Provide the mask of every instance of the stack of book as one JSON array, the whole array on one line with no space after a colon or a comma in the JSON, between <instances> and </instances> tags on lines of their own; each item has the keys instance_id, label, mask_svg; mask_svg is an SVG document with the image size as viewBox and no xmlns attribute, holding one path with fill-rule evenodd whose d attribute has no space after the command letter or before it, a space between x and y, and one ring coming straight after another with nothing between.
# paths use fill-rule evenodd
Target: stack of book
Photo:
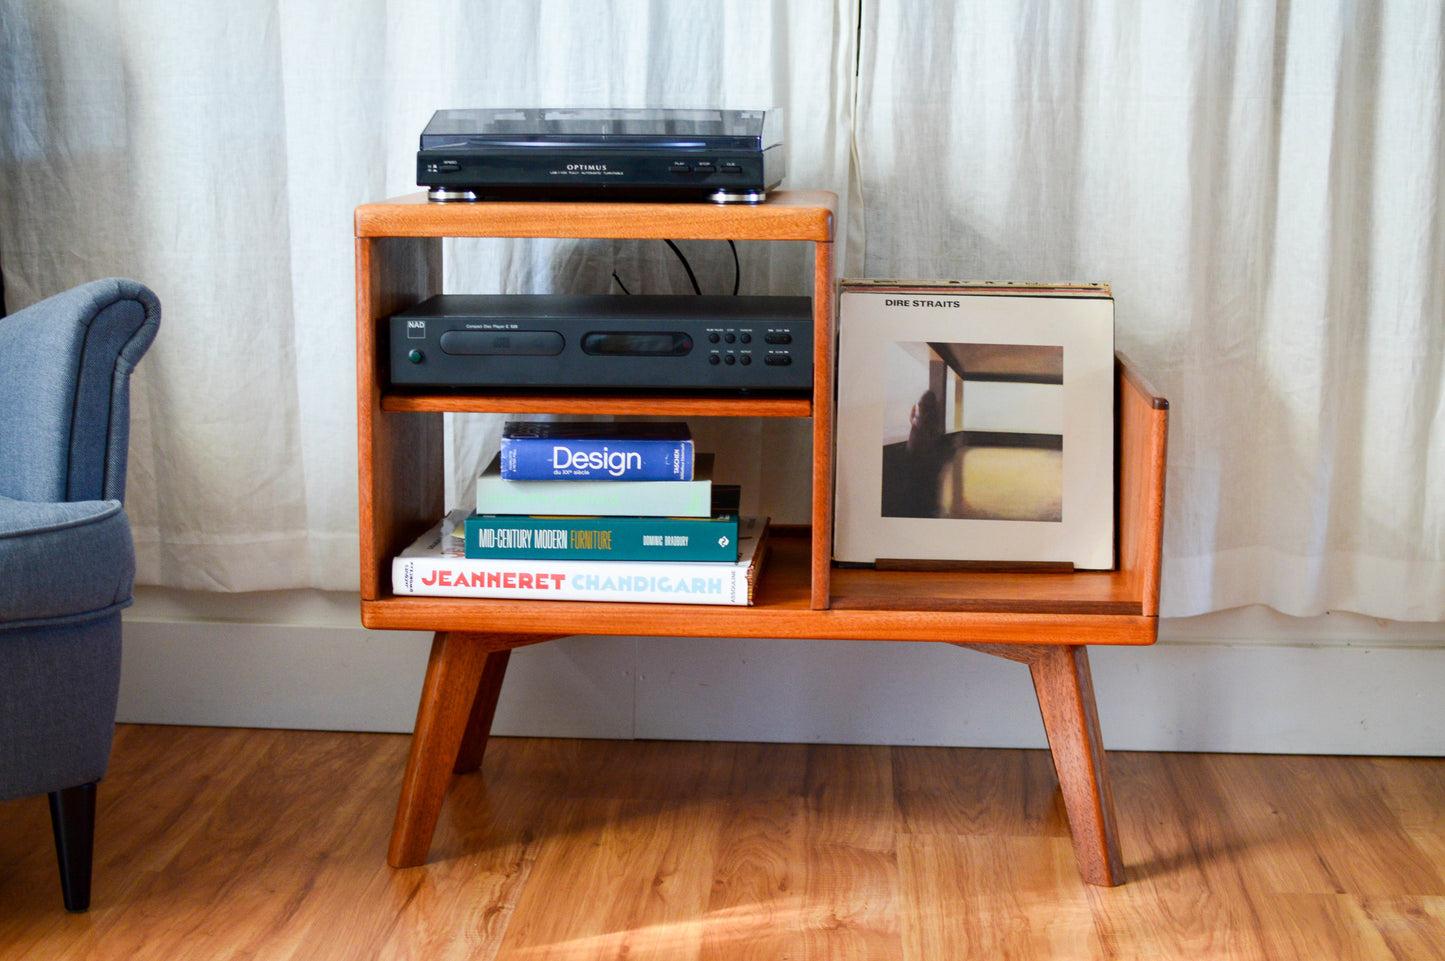
<instances>
[{"instance_id":1,"label":"stack of book","mask_svg":"<svg viewBox=\"0 0 1445 961\"><path fill-rule=\"evenodd\" d=\"M767 519L739 517L737 488L712 484L712 455L697 454L685 423L508 422L504 427L501 450L477 480L477 510L453 512L393 561L394 593L479 597L749 605L765 554Z\"/></svg>"}]
</instances>

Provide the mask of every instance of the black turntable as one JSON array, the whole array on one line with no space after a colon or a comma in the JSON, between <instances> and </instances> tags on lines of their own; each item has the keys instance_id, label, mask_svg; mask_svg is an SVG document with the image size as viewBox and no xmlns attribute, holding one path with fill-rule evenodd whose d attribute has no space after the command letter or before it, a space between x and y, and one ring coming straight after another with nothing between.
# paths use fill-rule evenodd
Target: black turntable
<instances>
[{"instance_id":1,"label":"black turntable","mask_svg":"<svg viewBox=\"0 0 1445 961\"><path fill-rule=\"evenodd\" d=\"M756 110L579 108L575 109L472 109L436 111L422 134L417 159L417 181L434 201L466 201L487 199L706 200L721 203L758 203L783 180L786 168L781 109Z\"/></svg>"}]
</instances>

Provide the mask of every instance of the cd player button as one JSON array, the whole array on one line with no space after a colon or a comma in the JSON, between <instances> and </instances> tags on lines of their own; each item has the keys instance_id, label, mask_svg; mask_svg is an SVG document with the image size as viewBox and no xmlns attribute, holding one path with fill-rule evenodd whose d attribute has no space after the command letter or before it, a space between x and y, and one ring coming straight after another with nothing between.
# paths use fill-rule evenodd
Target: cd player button
<instances>
[{"instance_id":1,"label":"cd player button","mask_svg":"<svg viewBox=\"0 0 1445 961\"><path fill-rule=\"evenodd\" d=\"M670 165L670 170L672 174L685 174L690 172L691 168L687 163L680 161L673 161Z\"/></svg>"},{"instance_id":2,"label":"cd player button","mask_svg":"<svg viewBox=\"0 0 1445 961\"><path fill-rule=\"evenodd\" d=\"M716 168L714 163L710 161L699 161L694 165L694 169L700 173L710 173L714 172Z\"/></svg>"},{"instance_id":3,"label":"cd player button","mask_svg":"<svg viewBox=\"0 0 1445 961\"><path fill-rule=\"evenodd\" d=\"M438 172L447 173L452 173L459 172L461 168L460 162L456 160L443 160L438 163L437 168Z\"/></svg>"},{"instance_id":4,"label":"cd player button","mask_svg":"<svg viewBox=\"0 0 1445 961\"><path fill-rule=\"evenodd\" d=\"M791 366L792 362L791 355L768 355L765 359L765 363L770 366Z\"/></svg>"},{"instance_id":5,"label":"cd player button","mask_svg":"<svg viewBox=\"0 0 1445 961\"><path fill-rule=\"evenodd\" d=\"M742 169L741 166L735 163L730 163L724 162L720 167L721 172L732 175L737 175L742 173Z\"/></svg>"}]
</instances>

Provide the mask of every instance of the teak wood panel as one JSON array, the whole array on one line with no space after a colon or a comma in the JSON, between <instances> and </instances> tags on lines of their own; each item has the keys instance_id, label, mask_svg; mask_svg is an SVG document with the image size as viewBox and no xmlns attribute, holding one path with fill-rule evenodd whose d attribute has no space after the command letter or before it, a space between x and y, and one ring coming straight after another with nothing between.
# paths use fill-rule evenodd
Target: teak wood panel
<instances>
[{"instance_id":1,"label":"teak wood panel","mask_svg":"<svg viewBox=\"0 0 1445 961\"><path fill-rule=\"evenodd\" d=\"M1160 586L1168 420L1168 403L1143 377L1124 354L1117 354L1116 401L1117 434L1116 467L1117 567L1130 580L1130 593L1139 598L1144 615L1157 616Z\"/></svg>"},{"instance_id":2,"label":"teak wood panel","mask_svg":"<svg viewBox=\"0 0 1445 961\"><path fill-rule=\"evenodd\" d=\"M361 592L364 602L388 598L390 559L441 514L441 414L446 411L523 413L534 412L634 415L813 418L811 607L827 607L831 569L833 316L837 282L832 245L837 203L831 192L778 192L756 205L516 202L436 204L421 193L357 208L358 373L361 528ZM551 395L522 391L490 394L388 391L383 326L391 313L441 290L441 237L580 237L807 241L813 245L814 383L811 395L725 398L700 394L627 395L619 392Z\"/></svg>"},{"instance_id":3,"label":"teak wood panel","mask_svg":"<svg viewBox=\"0 0 1445 961\"><path fill-rule=\"evenodd\" d=\"M442 420L438 415L383 411L381 402L386 360L384 323L391 314L441 290L440 239L431 238L358 238L356 242L357 272L357 341L360 591L364 601L390 594L390 560L443 513L443 472Z\"/></svg>"},{"instance_id":4,"label":"teak wood panel","mask_svg":"<svg viewBox=\"0 0 1445 961\"><path fill-rule=\"evenodd\" d=\"M669 391L646 395L606 392L570 393L537 391L493 394L471 393L451 395L386 393L381 398L382 410L420 412L594 414L602 403L613 416L735 417L766 417L799 418L812 416L812 400L808 394L721 399L707 394Z\"/></svg>"},{"instance_id":5,"label":"teak wood panel","mask_svg":"<svg viewBox=\"0 0 1445 961\"><path fill-rule=\"evenodd\" d=\"M810 547L806 537L773 537L756 604L750 607L502 600L480 602L467 598L401 597L362 605L362 623L371 628L521 632L555 635L588 634L787 638L966 641L1041 644L1148 644L1158 619L1144 616L1139 602L1128 595L1129 579L1117 572L1085 572L1071 575L997 574L964 575L853 570L834 571L833 607L825 611L810 609Z\"/></svg>"},{"instance_id":6,"label":"teak wood panel","mask_svg":"<svg viewBox=\"0 0 1445 961\"><path fill-rule=\"evenodd\" d=\"M831 564L834 334L836 280L831 237L837 204L831 195L777 195L756 208L712 208L698 205L428 204L420 196L357 209L358 349L363 623L368 627L434 630L436 635L394 824L389 861L396 867L424 863L451 775L479 765L511 648L573 634L752 636L948 641L1029 664L1071 824L1079 871L1090 884L1119 884L1123 874L1085 644L1149 644L1156 638L1167 406L1120 354L1117 374L1116 520L1117 570L1057 573L840 571L835 579ZM440 236L687 237L814 241L814 365L811 535L805 539L778 535L752 608L392 597L386 582L391 557L441 513L441 412L535 402L536 409L614 412L789 416L803 406L777 410L689 398L551 398L504 395L466 400L440 395L386 395L382 326L392 312L440 290Z\"/></svg>"},{"instance_id":7,"label":"teak wood panel","mask_svg":"<svg viewBox=\"0 0 1445 961\"><path fill-rule=\"evenodd\" d=\"M761 204L570 202L529 202L431 203L423 191L356 209L355 236L668 239L790 240L824 242L833 241L837 209L836 195L821 191L775 191Z\"/></svg>"},{"instance_id":8,"label":"teak wood panel","mask_svg":"<svg viewBox=\"0 0 1445 961\"><path fill-rule=\"evenodd\" d=\"M575 602L485 601L461 598L393 597L386 585L362 604L362 620L367 627L416 630L521 631L555 634L788 637L906 640L924 639L1031 644L1149 644L1157 637L1158 569L1162 534L1163 482L1168 406L1121 358L1118 367L1118 462L1119 570L1063 573L878 571L855 569L831 570L827 610L816 609L818 543L788 536L774 536L755 606L745 608ZM829 507L832 498L814 499L814 518ZM409 523L417 529L435 521L416 515Z\"/></svg>"}]
</instances>

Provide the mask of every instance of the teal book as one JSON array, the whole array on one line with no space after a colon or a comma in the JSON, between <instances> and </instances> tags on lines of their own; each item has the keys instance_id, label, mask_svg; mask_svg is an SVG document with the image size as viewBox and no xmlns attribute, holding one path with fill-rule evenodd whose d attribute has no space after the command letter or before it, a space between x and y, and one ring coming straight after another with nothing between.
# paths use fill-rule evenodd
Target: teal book
<instances>
[{"instance_id":1,"label":"teal book","mask_svg":"<svg viewBox=\"0 0 1445 961\"><path fill-rule=\"evenodd\" d=\"M696 561L734 563L738 560L738 514L726 511L706 518L623 516L469 515L464 523L464 549L467 559L548 559L642 561Z\"/></svg>"}]
</instances>

